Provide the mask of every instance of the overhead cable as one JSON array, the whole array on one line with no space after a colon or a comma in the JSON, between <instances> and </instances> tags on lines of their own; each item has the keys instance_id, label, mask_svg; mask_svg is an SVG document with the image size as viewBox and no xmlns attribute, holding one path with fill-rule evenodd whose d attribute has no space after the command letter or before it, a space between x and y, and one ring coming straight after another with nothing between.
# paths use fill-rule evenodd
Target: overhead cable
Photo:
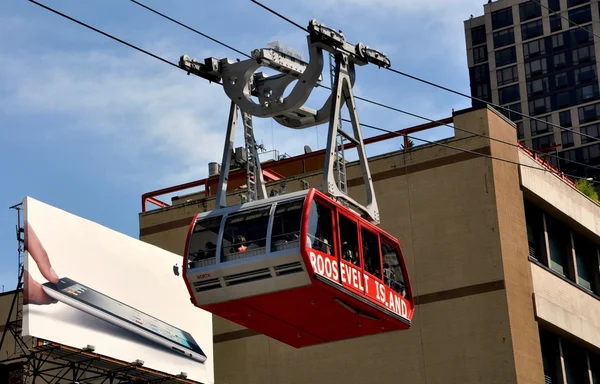
<instances>
[{"instance_id":1,"label":"overhead cable","mask_svg":"<svg viewBox=\"0 0 600 384\"><path fill-rule=\"evenodd\" d=\"M497 139L460 128L434 120L394 107L384 104L380 102L354 95L355 99L400 113L439 124L465 132L480 136L489 138L491 140L503 142L503 143L512 145L514 144L506 142ZM254 59L241 51L216 39L165 14L141 3L136 0L129 0L156 14L181 26L223 46L226 47L251 59ZM250 0L253 2L300 28L307 32L309 31L277 12L272 10L255 0ZM600 167L596 167L568 159L562 159L565 161L574 164L576 164L595 169L600 170ZM560 159L562 158L554 154L548 154L549 157ZM319 87L329 90L331 90L331 88L325 85L320 84ZM516 143L514 146L518 146Z\"/></svg>"},{"instance_id":2,"label":"overhead cable","mask_svg":"<svg viewBox=\"0 0 600 384\"><path fill-rule=\"evenodd\" d=\"M501 109L520 116L527 119L537 121L545 124L549 126L555 127L563 131L568 131L581 136L586 137L595 141L600 141L600 138L577 131L569 128L563 127L557 124L548 122L544 120L516 111L512 110L509 108L469 95L438 84L404 72L398 70L390 67L384 69L396 74L406 77L446 91L481 103L489 105L497 109ZM255 0L250 0L254 3L257 4L286 21L299 28L305 31L305 28L303 28L288 18Z\"/></svg>"},{"instance_id":3,"label":"overhead cable","mask_svg":"<svg viewBox=\"0 0 600 384\"><path fill-rule=\"evenodd\" d=\"M394 131L363 123L360 125L367 127L401 137L407 137L412 139L426 142L430 144L449 148L457 151L469 153L479 156L521 166L555 174L556 172L541 165L539 166L533 166L506 159L500 158L493 156L466 149L453 146L447 144L414 137L409 135ZM28 1L48 10L78 24L83 26L121 43L146 54L164 63L182 70L178 65L147 51L135 46L98 29L73 18L67 15L42 4L34 0L28 0ZM564 175L569 177L582 179L582 177L561 173Z\"/></svg>"}]
</instances>

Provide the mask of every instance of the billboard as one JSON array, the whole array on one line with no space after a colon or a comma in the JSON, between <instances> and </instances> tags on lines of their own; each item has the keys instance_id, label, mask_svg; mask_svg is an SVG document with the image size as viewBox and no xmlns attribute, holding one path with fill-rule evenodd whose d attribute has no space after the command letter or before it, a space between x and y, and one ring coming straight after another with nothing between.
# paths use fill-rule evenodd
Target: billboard
<instances>
[{"instance_id":1,"label":"billboard","mask_svg":"<svg viewBox=\"0 0 600 384\"><path fill-rule=\"evenodd\" d=\"M130 363L141 359L144 363L144 367L175 375L185 372L188 379L205 383L214 383L214 368L211 314L193 306L180 270L182 256L143 242L26 196L23 202L25 214L25 255L23 335L36 337L77 348L93 345L95 353Z\"/></svg>"}]
</instances>

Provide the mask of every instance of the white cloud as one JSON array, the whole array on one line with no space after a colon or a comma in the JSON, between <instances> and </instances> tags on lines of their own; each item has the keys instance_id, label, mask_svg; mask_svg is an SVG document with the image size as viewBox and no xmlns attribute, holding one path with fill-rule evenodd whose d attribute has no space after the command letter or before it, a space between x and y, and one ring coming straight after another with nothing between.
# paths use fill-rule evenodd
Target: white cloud
<instances>
[{"instance_id":1,"label":"white cloud","mask_svg":"<svg viewBox=\"0 0 600 384\"><path fill-rule=\"evenodd\" d=\"M185 76L185 73L157 62L153 63L137 53L123 55L107 52L90 51L81 53L57 52L39 55L0 55L0 66L4 69L0 75L0 82L3 86L6 97L1 108L7 113L36 114L65 117L65 125L56 128L58 135L69 133L107 139L120 147L120 151L128 160L140 165L145 162L156 165L152 158L161 157L166 161L152 172L155 182L181 182L202 176L206 171L206 163L220 157L227 115L228 104L222 88L217 85L209 85L206 81ZM149 174L141 174L139 178L145 178Z\"/></svg>"}]
</instances>

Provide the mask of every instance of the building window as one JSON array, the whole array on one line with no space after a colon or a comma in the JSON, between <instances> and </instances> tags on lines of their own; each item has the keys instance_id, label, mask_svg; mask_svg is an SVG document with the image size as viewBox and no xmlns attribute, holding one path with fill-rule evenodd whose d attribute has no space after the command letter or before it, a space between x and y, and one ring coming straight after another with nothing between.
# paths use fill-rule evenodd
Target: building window
<instances>
[{"instance_id":1,"label":"building window","mask_svg":"<svg viewBox=\"0 0 600 384\"><path fill-rule=\"evenodd\" d=\"M567 0L567 7L569 8L582 4L587 3L591 0Z\"/></svg>"},{"instance_id":2,"label":"building window","mask_svg":"<svg viewBox=\"0 0 600 384\"><path fill-rule=\"evenodd\" d=\"M489 78L489 66L487 65L480 65L471 68L472 73L474 82L478 83L482 82L486 82Z\"/></svg>"},{"instance_id":3,"label":"building window","mask_svg":"<svg viewBox=\"0 0 600 384\"><path fill-rule=\"evenodd\" d=\"M600 114L600 103L594 104L578 108L579 123L582 124L596 120Z\"/></svg>"},{"instance_id":4,"label":"building window","mask_svg":"<svg viewBox=\"0 0 600 384\"><path fill-rule=\"evenodd\" d=\"M600 124L596 123L597 124L593 124L585 126L580 127L580 131L585 135L589 135L585 136L581 135L581 140L582 144L584 144L589 142L596 141L588 136L591 136L596 138L600 138Z\"/></svg>"},{"instance_id":5,"label":"building window","mask_svg":"<svg viewBox=\"0 0 600 384\"><path fill-rule=\"evenodd\" d=\"M556 89L560 89L568 86L568 77L566 72L565 72L555 75L555 85Z\"/></svg>"},{"instance_id":6,"label":"building window","mask_svg":"<svg viewBox=\"0 0 600 384\"><path fill-rule=\"evenodd\" d=\"M597 164L599 159L600 159L600 144L596 144L594 145L586 146L581 148L581 150L582 158L583 162L590 163L591 165L595 165Z\"/></svg>"},{"instance_id":7,"label":"building window","mask_svg":"<svg viewBox=\"0 0 600 384\"><path fill-rule=\"evenodd\" d=\"M566 56L564 52L563 52L553 56L553 63L554 69L558 69L557 70L565 67L566 65Z\"/></svg>"},{"instance_id":8,"label":"building window","mask_svg":"<svg viewBox=\"0 0 600 384\"><path fill-rule=\"evenodd\" d=\"M551 36L552 48L555 51L563 48L564 46L564 35L561 33L559 33Z\"/></svg>"},{"instance_id":9,"label":"building window","mask_svg":"<svg viewBox=\"0 0 600 384\"><path fill-rule=\"evenodd\" d=\"M516 62L516 50L514 45L510 47L506 48L496 51L495 52L495 59L497 67L501 67L505 65L511 64Z\"/></svg>"},{"instance_id":10,"label":"building window","mask_svg":"<svg viewBox=\"0 0 600 384\"><path fill-rule=\"evenodd\" d=\"M565 111L563 111L559 113L559 123L561 127L570 127L572 126L571 115L571 111L569 110Z\"/></svg>"},{"instance_id":11,"label":"building window","mask_svg":"<svg viewBox=\"0 0 600 384\"><path fill-rule=\"evenodd\" d=\"M527 86L528 96L530 97L547 92L548 90L548 78L546 77L542 77L544 78L541 78L530 81L527 82Z\"/></svg>"},{"instance_id":12,"label":"building window","mask_svg":"<svg viewBox=\"0 0 600 384\"><path fill-rule=\"evenodd\" d=\"M482 62L486 62L488 59L487 48L488 47L485 45L475 48L473 48L473 59L475 64L481 63Z\"/></svg>"},{"instance_id":13,"label":"building window","mask_svg":"<svg viewBox=\"0 0 600 384\"><path fill-rule=\"evenodd\" d=\"M566 91L558 93L554 96L555 98L556 105L553 109L560 109L565 108L571 106L571 92L569 91Z\"/></svg>"},{"instance_id":14,"label":"building window","mask_svg":"<svg viewBox=\"0 0 600 384\"><path fill-rule=\"evenodd\" d=\"M551 15L549 19L550 21L550 26L551 32L553 32L560 31L562 28L562 17L559 15Z\"/></svg>"},{"instance_id":15,"label":"building window","mask_svg":"<svg viewBox=\"0 0 600 384\"><path fill-rule=\"evenodd\" d=\"M552 124L552 116L550 115L546 115L548 116L539 117L534 120L533 118L530 123L531 125L531 135L534 136L545 133L549 132L551 129L551 125L547 124L549 123Z\"/></svg>"},{"instance_id":16,"label":"building window","mask_svg":"<svg viewBox=\"0 0 600 384\"><path fill-rule=\"evenodd\" d=\"M500 104L505 104L514 102L520 100L520 96L519 84L514 85L498 89L499 95Z\"/></svg>"},{"instance_id":17,"label":"building window","mask_svg":"<svg viewBox=\"0 0 600 384\"><path fill-rule=\"evenodd\" d=\"M541 7L539 3L533 1L530 1L520 4L519 8L520 12L520 20L521 22L529 20L537 17L541 17Z\"/></svg>"},{"instance_id":18,"label":"building window","mask_svg":"<svg viewBox=\"0 0 600 384\"><path fill-rule=\"evenodd\" d=\"M513 20L512 7L508 7L494 12L493 11L491 15L492 21L492 29L497 29L505 27L513 24Z\"/></svg>"},{"instance_id":19,"label":"building window","mask_svg":"<svg viewBox=\"0 0 600 384\"><path fill-rule=\"evenodd\" d=\"M537 115L549 112L550 108L551 108L550 97L543 97L530 101L529 102L529 113L533 115Z\"/></svg>"},{"instance_id":20,"label":"building window","mask_svg":"<svg viewBox=\"0 0 600 384\"><path fill-rule=\"evenodd\" d=\"M519 140L523 139L525 137L524 130L524 124L522 121L516 123L517 129L517 136Z\"/></svg>"},{"instance_id":21,"label":"building window","mask_svg":"<svg viewBox=\"0 0 600 384\"><path fill-rule=\"evenodd\" d=\"M575 70L575 76L577 84L587 83L592 82L597 79L596 78L596 65L590 65L582 67L581 67Z\"/></svg>"},{"instance_id":22,"label":"building window","mask_svg":"<svg viewBox=\"0 0 600 384\"><path fill-rule=\"evenodd\" d=\"M594 286L594 273L598 273L598 270L594 268L597 260L597 249L593 243L579 234L574 233L574 242L578 279L577 283L590 291L597 293L597 291Z\"/></svg>"},{"instance_id":23,"label":"building window","mask_svg":"<svg viewBox=\"0 0 600 384\"><path fill-rule=\"evenodd\" d=\"M525 215L529 248L529 257L533 258L545 264L545 238L543 222L543 214L541 210L525 199Z\"/></svg>"},{"instance_id":24,"label":"building window","mask_svg":"<svg viewBox=\"0 0 600 384\"><path fill-rule=\"evenodd\" d=\"M517 66L511 66L513 67L508 67L497 71L497 82L498 86L500 86L518 81L518 70Z\"/></svg>"},{"instance_id":25,"label":"building window","mask_svg":"<svg viewBox=\"0 0 600 384\"><path fill-rule=\"evenodd\" d=\"M574 143L573 138L573 132L571 131L562 131L561 134L561 144L562 148L568 148L573 147Z\"/></svg>"},{"instance_id":26,"label":"building window","mask_svg":"<svg viewBox=\"0 0 600 384\"><path fill-rule=\"evenodd\" d=\"M556 144L554 138L554 134L550 134L548 135L537 137L532 139L532 148L535 150L542 150Z\"/></svg>"},{"instance_id":27,"label":"building window","mask_svg":"<svg viewBox=\"0 0 600 384\"><path fill-rule=\"evenodd\" d=\"M560 9L560 0L548 0L548 6L549 10L554 11L559 11Z\"/></svg>"},{"instance_id":28,"label":"building window","mask_svg":"<svg viewBox=\"0 0 600 384\"><path fill-rule=\"evenodd\" d=\"M523 44L523 51L525 60L535 57L540 56L545 54L545 48L544 39L540 39Z\"/></svg>"},{"instance_id":29,"label":"building window","mask_svg":"<svg viewBox=\"0 0 600 384\"><path fill-rule=\"evenodd\" d=\"M501 31L495 32L494 31L493 36L494 48L498 48L512 44L514 44L515 40L514 39L514 32L513 28L509 28Z\"/></svg>"},{"instance_id":30,"label":"building window","mask_svg":"<svg viewBox=\"0 0 600 384\"><path fill-rule=\"evenodd\" d=\"M485 25L480 25L482 26L475 27L471 29L471 36L472 44L473 46L485 43L486 41L486 34Z\"/></svg>"},{"instance_id":31,"label":"building window","mask_svg":"<svg viewBox=\"0 0 600 384\"><path fill-rule=\"evenodd\" d=\"M542 353L545 382L554 384L559 382L558 378L562 376L562 371L560 355L559 342L558 337L540 328L539 330L540 336L540 341Z\"/></svg>"},{"instance_id":32,"label":"building window","mask_svg":"<svg viewBox=\"0 0 600 384\"><path fill-rule=\"evenodd\" d=\"M591 101L598 98L598 84L589 84L582 87L576 89L576 93L577 99L577 103L583 103Z\"/></svg>"},{"instance_id":33,"label":"building window","mask_svg":"<svg viewBox=\"0 0 600 384\"><path fill-rule=\"evenodd\" d=\"M526 74L527 78L542 75L547 73L547 69L546 60L540 59L539 60L535 60L527 63L525 65Z\"/></svg>"},{"instance_id":34,"label":"building window","mask_svg":"<svg viewBox=\"0 0 600 384\"><path fill-rule=\"evenodd\" d=\"M581 63L586 63L590 61L595 57L594 46L595 45L590 45L586 46L575 49L572 51L573 55L573 63L574 65L578 65Z\"/></svg>"},{"instance_id":35,"label":"building window","mask_svg":"<svg viewBox=\"0 0 600 384\"><path fill-rule=\"evenodd\" d=\"M591 7L588 5L582 7L571 10L568 11L569 26L572 27L592 21Z\"/></svg>"},{"instance_id":36,"label":"building window","mask_svg":"<svg viewBox=\"0 0 600 384\"><path fill-rule=\"evenodd\" d=\"M477 98L485 100L488 100L490 96L489 93L489 88L487 84L480 84L475 87L475 93Z\"/></svg>"},{"instance_id":37,"label":"building window","mask_svg":"<svg viewBox=\"0 0 600 384\"><path fill-rule=\"evenodd\" d=\"M548 237L548 241L550 261L550 267L555 271L566 277L568 272L567 267L568 258L571 252L570 236L569 228L549 215L545 215Z\"/></svg>"},{"instance_id":38,"label":"building window","mask_svg":"<svg viewBox=\"0 0 600 384\"><path fill-rule=\"evenodd\" d=\"M522 119L522 114L521 116L522 110L521 103L514 103L516 104L508 105L507 108L511 111L509 116L508 116L511 121L514 121Z\"/></svg>"},{"instance_id":39,"label":"building window","mask_svg":"<svg viewBox=\"0 0 600 384\"><path fill-rule=\"evenodd\" d=\"M585 350L563 339L561 341L564 361L566 378L567 378L567 383L588 383L588 375L587 358Z\"/></svg>"},{"instance_id":40,"label":"building window","mask_svg":"<svg viewBox=\"0 0 600 384\"><path fill-rule=\"evenodd\" d=\"M527 23L521 25L522 40L526 40L543 35L543 27L542 20L538 18L538 20Z\"/></svg>"},{"instance_id":41,"label":"building window","mask_svg":"<svg viewBox=\"0 0 600 384\"><path fill-rule=\"evenodd\" d=\"M579 27L572 30L570 32L575 43L578 45L593 41L593 28L591 24L585 26Z\"/></svg>"}]
</instances>

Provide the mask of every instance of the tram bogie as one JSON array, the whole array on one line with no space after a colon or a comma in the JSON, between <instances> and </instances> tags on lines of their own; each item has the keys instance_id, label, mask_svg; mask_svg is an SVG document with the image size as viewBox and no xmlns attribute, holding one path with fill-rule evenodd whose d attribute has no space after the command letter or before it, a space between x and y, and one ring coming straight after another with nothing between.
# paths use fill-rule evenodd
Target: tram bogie
<instances>
[{"instance_id":1,"label":"tram bogie","mask_svg":"<svg viewBox=\"0 0 600 384\"><path fill-rule=\"evenodd\" d=\"M315 188L221 209L197 215L189 229L186 249L184 275L189 292L195 305L208 311L293 346L299 347L410 327L414 305L404 260L397 240L347 208L327 197Z\"/></svg>"}]
</instances>

